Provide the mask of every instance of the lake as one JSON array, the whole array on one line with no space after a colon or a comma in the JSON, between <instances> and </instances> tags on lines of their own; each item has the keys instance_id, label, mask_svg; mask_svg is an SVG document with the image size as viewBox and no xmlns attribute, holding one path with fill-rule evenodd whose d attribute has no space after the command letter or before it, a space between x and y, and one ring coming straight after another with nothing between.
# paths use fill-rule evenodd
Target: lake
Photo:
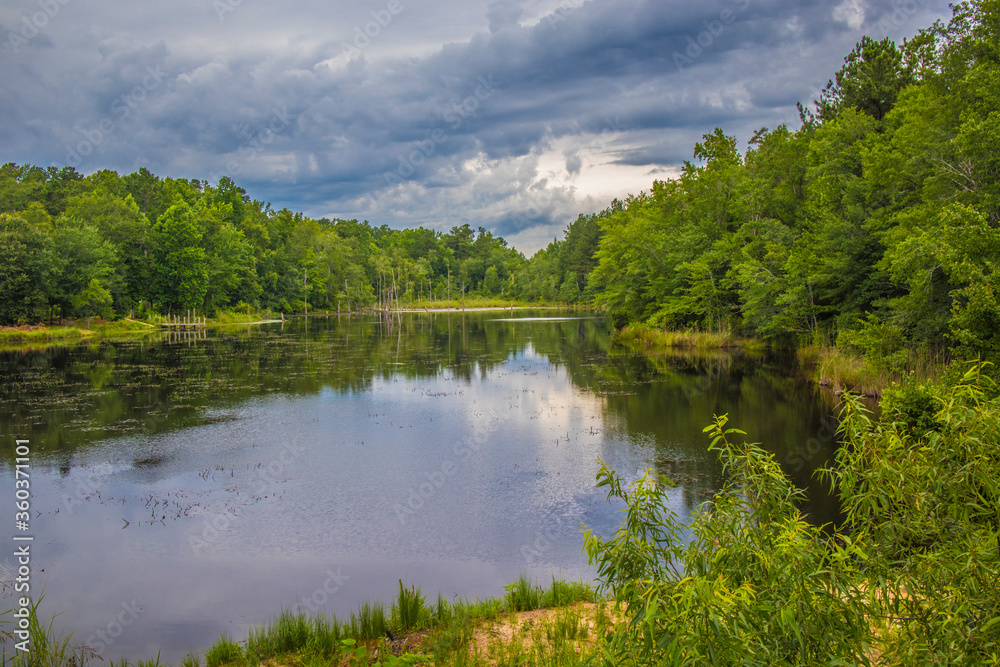
<instances>
[{"instance_id":1,"label":"lake","mask_svg":"<svg viewBox=\"0 0 1000 667\"><path fill-rule=\"evenodd\" d=\"M834 451L833 404L796 371L794 355L712 353L651 358L613 346L606 318L588 313L518 310L406 314L391 328L373 316L316 318L255 326L240 326L0 353L0 418L3 446L0 523L14 526L14 439L29 439L32 455L32 591L45 594L41 612L73 630L76 641L104 641L104 658L179 660L189 650L205 650L223 631L241 641L251 625L272 619L283 607L348 614L362 599L391 601L400 580L447 598L496 596L523 572L538 578L592 579L582 549L581 524L607 536L619 525L617 509L594 487L599 458L631 480L653 467L679 484L670 494L673 509L684 517L722 485L722 470L702 430L719 413L776 454L799 485L809 488L811 518L822 523L834 519L836 507L810 475ZM0 579L13 581L17 565L8 547L0 564ZM1 606L15 604L8 588Z\"/></svg>"}]
</instances>

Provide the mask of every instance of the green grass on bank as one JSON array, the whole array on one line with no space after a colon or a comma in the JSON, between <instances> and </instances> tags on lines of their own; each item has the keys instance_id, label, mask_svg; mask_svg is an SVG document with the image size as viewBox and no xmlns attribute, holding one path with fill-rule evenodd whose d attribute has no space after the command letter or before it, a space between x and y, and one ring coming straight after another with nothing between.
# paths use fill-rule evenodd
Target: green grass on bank
<instances>
[{"instance_id":1,"label":"green grass on bank","mask_svg":"<svg viewBox=\"0 0 1000 667\"><path fill-rule=\"evenodd\" d=\"M440 595L429 601L418 587L400 584L396 599L389 605L364 600L348 619L286 608L273 620L251 629L246 638L236 639L224 634L204 652L190 652L179 664L185 667L252 667L262 665L344 665L358 667L418 664L493 665L500 656L505 664L537 664L568 665L579 664L585 652L579 641L601 635L610 623L605 607L594 613L599 631L592 630L595 620L573 605L599 601L593 588L586 583L554 580L546 588L523 576L507 587L503 598L447 601ZM32 650L28 655L11 650L15 639L7 632L0 633L3 651L0 663L3 667L77 667L101 663L101 658L89 647L72 640L72 635L54 635L51 620L47 626L40 624L37 603L31 609ZM507 620L516 631L502 642L488 641L495 631L483 632L482 627ZM159 657L144 661L112 661L113 667L164 667ZM558 610L546 618L518 624L517 613L539 610ZM11 621L0 614L0 623Z\"/></svg>"},{"instance_id":2,"label":"green grass on bank","mask_svg":"<svg viewBox=\"0 0 1000 667\"><path fill-rule=\"evenodd\" d=\"M94 335L96 331L83 329L73 326L58 326L50 327L43 325L11 327L0 328L0 344L13 343L41 343L50 341L78 339Z\"/></svg>"},{"instance_id":3,"label":"green grass on bank","mask_svg":"<svg viewBox=\"0 0 1000 667\"><path fill-rule=\"evenodd\" d=\"M887 388L908 379L922 382L939 378L948 365L947 355L942 352L917 349L908 351L907 356L892 365L842 348L815 345L801 347L796 350L800 364L812 380L837 392L848 391L870 397L878 397Z\"/></svg>"}]
</instances>

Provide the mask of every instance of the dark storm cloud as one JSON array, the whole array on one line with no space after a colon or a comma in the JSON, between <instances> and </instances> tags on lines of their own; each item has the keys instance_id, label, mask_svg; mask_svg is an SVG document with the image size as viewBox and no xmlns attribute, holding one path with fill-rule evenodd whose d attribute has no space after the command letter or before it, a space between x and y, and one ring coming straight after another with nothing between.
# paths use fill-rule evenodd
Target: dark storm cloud
<instances>
[{"instance_id":1,"label":"dark storm cloud","mask_svg":"<svg viewBox=\"0 0 1000 667\"><path fill-rule=\"evenodd\" d=\"M905 36L947 12L942 1L846 0L840 3L764 0L718 0L702 3L601 0L546 6L512 0L462 4L384 0L332 4L309 1L289 6L250 0L183 1L169 4L51 0L50 15L29 38L43 2L16 2L1 9L0 137L7 160L74 165L85 174L104 166L127 172L144 165L160 175L209 179L229 174L255 197L317 216L361 217L394 225L424 224L442 228L466 222L520 237L525 248L557 233L580 212L605 207L612 197L649 188L648 174L677 169L701 134L718 125L745 142L755 128L795 122L795 102L812 100L862 34ZM634 167L637 181L598 194L575 187L574 180Z\"/></svg>"}]
</instances>

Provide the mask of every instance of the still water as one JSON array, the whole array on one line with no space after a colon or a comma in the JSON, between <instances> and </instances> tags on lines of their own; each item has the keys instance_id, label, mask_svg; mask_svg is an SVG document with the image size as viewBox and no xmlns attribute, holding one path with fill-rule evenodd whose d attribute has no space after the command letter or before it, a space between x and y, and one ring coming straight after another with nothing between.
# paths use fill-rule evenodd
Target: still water
<instances>
[{"instance_id":1,"label":"still water","mask_svg":"<svg viewBox=\"0 0 1000 667\"><path fill-rule=\"evenodd\" d=\"M834 407L795 373L794 360L771 355L665 356L656 360L612 346L610 328L602 316L521 311L408 314L392 329L369 315L214 329L195 335L163 335L0 354L1 526L14 526L14 439L29 439L32 452L32 591L46 594L41 611L85 641L106 637L104 658L160 658L176 664L187 651L207 649L222 632L243 640L249 627L295 607L347 615L362 599L392 600L398 578L449 598L495 596L523 572L538 578L592 579L582 548L581 524L607 536L618 526L617 510L594 487L599 458L631 480L653 467L679 484L671 494L672 508L683 517L721 486L721 470L702 430L716 414L730 413L731 422L772 451L813 498L807 510L816 521L830 521L835 509L810 476L836 446L829 428ZM11 583L17 570L11 549L3 550L0 579ZM7 587L0 608L15 605Z\"/></svg>"}]
</instances>

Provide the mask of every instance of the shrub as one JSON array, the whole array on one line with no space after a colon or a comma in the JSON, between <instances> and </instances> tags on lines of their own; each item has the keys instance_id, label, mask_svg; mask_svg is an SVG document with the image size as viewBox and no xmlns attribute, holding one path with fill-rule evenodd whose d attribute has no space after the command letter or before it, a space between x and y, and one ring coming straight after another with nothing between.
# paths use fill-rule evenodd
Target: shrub
<instances>
[{"instance_id":1,"label":"shrub","mask_svg":"<svg viewBox=\"0 0 1000 667\"><path fill-rule=\"evenodd\" d=\"M730 478L718 495L698 512L688 532L668 505L668 494L673 485L649 472L628 490L616 473L603 465L598 473L599 487L607 487L609 499L618 498L627 504L623 526L607 541L587 531L584 544L591 564L597 566L602 587L624 608L626 622L616 625L602 649L605 664L760 664L829 664L834 655L842 665L865 664L870 641L865 602L851 584L857 577L833 574L854 572L852 562L858 554L852 544L829 539L822 529L807 522L794 504L803 496L786 478L772 456L754 444L732 445L727 438L742 431L727 429L724 415L709 429L714 436L711 447L719 453Z\"/></svg>"}]
</instances>

